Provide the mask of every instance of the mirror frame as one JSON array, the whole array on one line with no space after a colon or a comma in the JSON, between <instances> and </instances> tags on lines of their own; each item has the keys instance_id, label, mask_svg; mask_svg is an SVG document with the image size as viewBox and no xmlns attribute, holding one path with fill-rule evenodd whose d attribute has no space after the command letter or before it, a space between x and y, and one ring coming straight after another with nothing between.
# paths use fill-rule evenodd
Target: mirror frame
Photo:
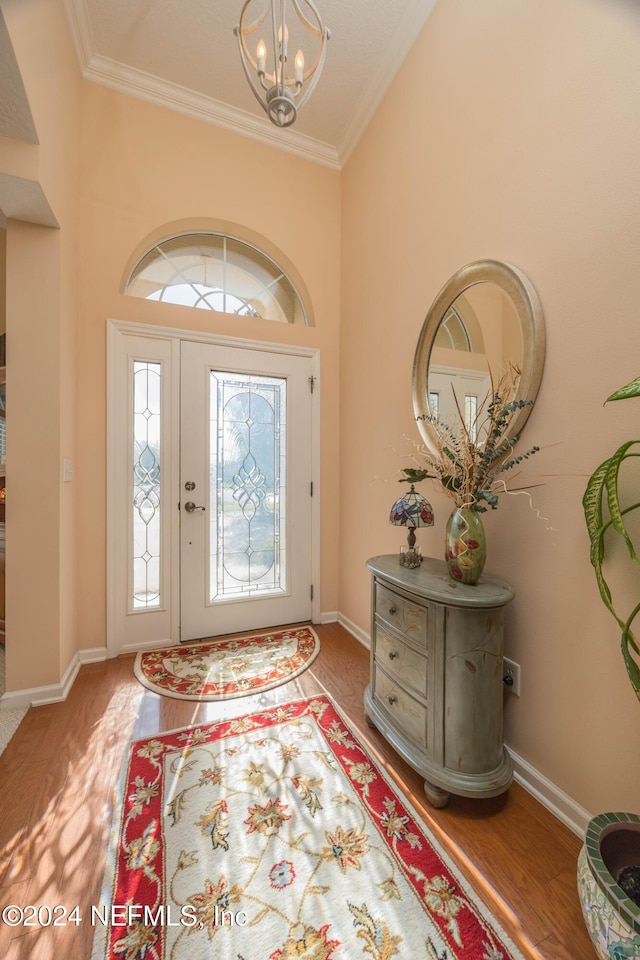
<instances>
[{"instance_id":1,"label":"mirror frame","mask_svg":"<svg viewBox=\"0 0 640 960\"><path fill-rule=\"evenodd\" d=\"M505 436L509 438L520 435L532 409L542 378L545 354L545 333L543 312L537 293L526 276L517 268L505 262L494 260L480 260L468 264L456 272L447 282L436 297L425 318L415 352L412 376L413 409L416 419L430 414L428 403L428 372L431 353L440 324L457 297L478 283L491 282L500 287L513 301L520 323L523 342L523 355L521 377L516 399L530 401L530 404L515 412ZM430 424L422 419L417 419L417 425L423 440L429 450L435 451Z\"/></svg>"}]
</instances>

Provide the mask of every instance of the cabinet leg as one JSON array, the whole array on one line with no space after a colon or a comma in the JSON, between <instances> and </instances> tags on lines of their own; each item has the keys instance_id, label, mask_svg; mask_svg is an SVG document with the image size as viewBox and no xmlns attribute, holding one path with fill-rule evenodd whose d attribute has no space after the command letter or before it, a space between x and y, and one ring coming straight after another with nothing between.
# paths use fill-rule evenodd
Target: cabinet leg
<instances>
[{"instance_id":1,"label":"cabinet leg","mask_svg":"<svg viewBox=\"0 0 640 960\"><path fill-rule=\"evenodd\" d=\"M376 729L375 723L373 721L365 709L364 717L365 715L365 720L368 726L372 729Z\"/></svg>"},{"instance_id":2,"label":"cabinet leg","mask_svg":"<svg viewBox=\"0 0 640 960\"><path fill-rule=\"evenodd\" d=\"M433 807L439 809L445 807L449 800L450 794L446 791L426 780L424 782L424 790L428 801Z\"/></svg>"}]
</instances>

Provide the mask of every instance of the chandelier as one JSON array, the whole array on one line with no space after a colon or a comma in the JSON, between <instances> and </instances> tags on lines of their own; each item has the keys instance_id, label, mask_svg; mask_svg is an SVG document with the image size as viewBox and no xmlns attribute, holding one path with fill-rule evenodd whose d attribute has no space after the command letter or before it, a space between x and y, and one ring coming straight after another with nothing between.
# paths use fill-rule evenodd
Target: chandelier
<instances>
[{"instance_id":1,"label":"chandelier","mask_svg":"<svg viewBox=\"0 0 640 960\"><path fill-rule=\"evenodd\" d=\"M319 13L312 0L245 0L238 24L234 29L238 42L242 64L251 89L272 123L279 127L287 127L293 124L299 111L309 98L317 83L324 64L329 31L323 24ZM289 56L289 49L298 49L292 62Z\"/></svg>"}]
</instances>

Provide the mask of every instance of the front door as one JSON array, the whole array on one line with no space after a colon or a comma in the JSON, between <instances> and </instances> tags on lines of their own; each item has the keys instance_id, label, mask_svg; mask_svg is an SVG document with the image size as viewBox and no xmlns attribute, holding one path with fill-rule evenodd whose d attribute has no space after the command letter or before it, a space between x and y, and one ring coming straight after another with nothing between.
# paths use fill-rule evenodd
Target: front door
<instances>
[{"instance_id":1,"label":"front door","mask_svg":"<svg viewBox=\"0 0 640 960\"><path fill-rule=\"evenodd\" d=\"M312 362L309 358L185 341L181 343L180 459L180 613L182 641L306 620L311 618L311 414Z\"/></svg>"}]
</instances>

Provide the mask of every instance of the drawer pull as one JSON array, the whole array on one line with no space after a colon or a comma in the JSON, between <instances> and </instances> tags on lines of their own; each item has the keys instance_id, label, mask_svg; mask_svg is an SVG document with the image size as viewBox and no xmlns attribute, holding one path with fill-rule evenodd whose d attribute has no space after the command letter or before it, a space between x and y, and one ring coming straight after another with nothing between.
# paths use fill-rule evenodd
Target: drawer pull
<instances>
[{"instance_id":1,"label":"drawer pull","mask_svg":"<svg viewBox=\"0 0 640 960\"><path fill-rule=\"evenodd\" d=\"M394 695L391 695L387 697L387 699L389 704L392 705L396 703L398 698Z\"/></svg>"},{"instance_id":2,"label":"drawer pull","mask_svg":"<svg viewBox=\"0 0 640 960\"><path fill-rule=\"evenodd\" d=\"M390 651L388 655L389 659L393 661L393 660L399 656L398 652L394 651Z\"/></svg>"},{"instance_id":3,"label":"drawer pull","mask_svg":"<svg viewBox=\"0 0 640 960\"><path fill-rule=\"evenodd\" d=\"M389 612L390 616L392 616L396 615L397 611L397 607L393 606L389 608Z\"/></svg>"}]
</instances>

